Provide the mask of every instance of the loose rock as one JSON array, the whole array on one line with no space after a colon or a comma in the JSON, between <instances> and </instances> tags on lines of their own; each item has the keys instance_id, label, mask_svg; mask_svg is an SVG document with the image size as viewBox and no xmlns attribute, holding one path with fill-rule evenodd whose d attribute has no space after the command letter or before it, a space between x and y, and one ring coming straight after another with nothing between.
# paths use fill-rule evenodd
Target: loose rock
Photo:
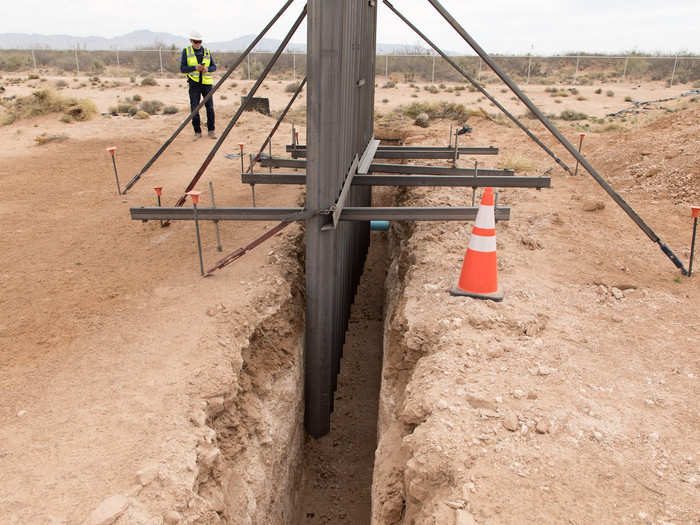
<instances>
[{"instance_id":1,"label":"loose rock","mask_svg":"<svg viewBox=\"0 0 700 525\"><path fill-rule=\"evenodd\" d=\"M168 525L174 525L180 523L181 519L180 513L174 510L169 510L171 511L166 512L163 518L164 523Z\"/></svg>"},{"instance_id":2,"label":"loose rock","mask_svg":"<svg viewBox=\"0 0 700 525\"><path fill-rule=\"evenodd\" d=\"M600 210L602 210L605 208L605 204L601 201L596 201L588 200L583 203L583 210L588 212L592 212Z\"/></svg>"},{"instance_id":3,"label":"loose rock","mask_svg":"<svg viewBox=\"0 0 700 525\"><path fill-rule=\"evenodd\" d=\"M516 413L509 412L504 415L502 423L504 427L508 430L512 432L516 431L518 428L518 419Z\"/></svg>"},{"instance_id":4,"label":"loose rock","mask_svg":"<svg viewBox=\"0 0 700 525\"><path fill-rule=\"evenodd\" d=\"M548 433L551 429L551 425L548 419L544 418L537 422L536 429L537 433L542 434Z\"/></svg>"}]
</instances>

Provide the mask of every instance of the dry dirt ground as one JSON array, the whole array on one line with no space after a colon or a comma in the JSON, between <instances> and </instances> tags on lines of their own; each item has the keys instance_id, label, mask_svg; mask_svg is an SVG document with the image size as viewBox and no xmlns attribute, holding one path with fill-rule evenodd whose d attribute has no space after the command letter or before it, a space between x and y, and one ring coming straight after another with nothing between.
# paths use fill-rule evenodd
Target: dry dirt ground
<instances>
[{"instance_id":1,"label":"dry dirt ground","mask_svg":"<svg viewBox=\"0 0 700 525\"><path fill-rule=\"evenodd\" d=\"M698 280L681 278L666 259L587 176L567 178L554 169L552 190L501 192L501 201L513 206L511 222L499 225L499 254L506 301L500 305L448 298L445 292L456 277L469 233L468 225L393 226L391 255L396 258L388 277L384 377L372 514L377 523L485 523L698 522L699 492ZM201 411L235 388L244 350L260 322L288 304L294 294L293 269L276 264L284 242L278 237L212 278L200 279L193 224L174 224L166 229L129 220L128 207L154 203L153 186L164 185L164 203L177 199L213 142L189 142L189 128L127 197L117 197L107 147L115 144L122 183L136 173L185 114L146 120L100 116L89 122L67 125L50 116L1 127L0 178L5 189L0 215L6 239L0 305L0 522L13 524L80 523L106 498L120 493L130 499L122 523L217 523L216 509L194 492L202 462L202 444L212 440ZM686 262L690 237L689 203L698 197L698 104L667 116L661 110L630 126L634 131L591 134L585 146L593 161ZM475 119L472 144L493 145L532 162L531 175L554 166L514 129ZM588 99L569 106L599 116L628 107L624 95L643 101L680 94L686 87L605 85L616 92L613 98L579 89ZM153 87L64 90L64 94L94 99L100 111L135 93L184 107L186 95L179 79ZM238 162L218 155L200 185L213 181L218 205L250 205L250 190L238 182ZM411 96L412 90L402 85L397 89L377 89L377 109L384 111L415 100L448 100L479 105L474 93ZM260 144L273 120L251 113L234 130L223 152ZM257 223L222 223L224 254L260 235L268 226ZM401 193L403 201L464 203L471 200L471 190ZM295 205L299 188L257 187L256 196L260 205ZM409 143L445 143L450 123L441 122L426 130L411 127ZM219 130L233 111L244 80L217 102ZM286 103L285 81L275 81L261 92L276 110ZM211 225L203 225L205 265L219 258ZM549 111L564 110L538 85L527 89ZM33 139L42 132L68 134L68 141L37 146ZM273 152L281 154L291 126L284 124ZM31 86L8 86L6 96L29 93ZM512 412L518 420L515 433L502 427ZM602 210L582 211L590 200L606 203Z\"/></svg>"}]
</instances>

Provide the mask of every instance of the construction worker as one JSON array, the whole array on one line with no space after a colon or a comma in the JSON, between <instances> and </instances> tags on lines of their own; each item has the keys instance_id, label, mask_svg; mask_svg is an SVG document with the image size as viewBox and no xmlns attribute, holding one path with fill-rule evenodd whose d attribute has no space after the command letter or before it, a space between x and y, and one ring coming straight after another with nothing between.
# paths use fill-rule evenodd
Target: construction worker
<instances>
[{"instance_id":1,"label":"construction worker","mask_svg":"<svg viewBox=\"0 0 700 525\"><path fill-rule=\"evenodd\" d=\"M190 35L190 46L183 49L181 59L181 72L186 74L189 88L189 93L191 112L195 109L199 103L201 98L205 97L212 89L213 83L212 72L216 71L216 66L213 57L208 49L202 46L202 35L194 30ZM216 139L215 128L215 117L212 97L205 105L206 110L208 135L211 139ZM194 141L202 138L202 132L199 111L192 118L192 123L194 130Z\"/></svg>"}]
</instances>

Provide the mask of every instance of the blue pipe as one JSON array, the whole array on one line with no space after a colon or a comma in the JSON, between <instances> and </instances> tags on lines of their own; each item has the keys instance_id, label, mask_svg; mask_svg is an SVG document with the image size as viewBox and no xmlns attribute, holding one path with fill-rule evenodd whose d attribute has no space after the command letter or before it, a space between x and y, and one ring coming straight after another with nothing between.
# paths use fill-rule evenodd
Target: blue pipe
<instances>
[{"instance_id":1,"label":"blue pipe","mask_svg":"<svg viewBox=\"0 0 700 525\"><path fill-rule=\"evenodd\" d=\"M371 231L388 231L390 225L389 221L370 221L370 225Z\"/></svg>"}]
</instances>

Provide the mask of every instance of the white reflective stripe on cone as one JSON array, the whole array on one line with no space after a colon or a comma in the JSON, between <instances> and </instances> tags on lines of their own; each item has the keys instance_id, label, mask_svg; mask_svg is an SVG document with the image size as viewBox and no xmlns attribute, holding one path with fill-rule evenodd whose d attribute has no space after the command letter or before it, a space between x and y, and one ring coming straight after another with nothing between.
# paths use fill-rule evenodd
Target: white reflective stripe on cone
<instances>
[{"instance_id":1,"label":"white reflective stripe on cone","mask_svg":"<svg viewBox=\"0 0 700 525\"><path fill-rule=\"evenodd\" d=\"M480 205L475 222L475 226L484 229L491 228L491 229L495 228L495 211L494 206L490 205Z\"/></svg>"},{"instance_id":2,"label":"white reflective stripe on cone","mask_svg":"<svg viewBox=\"0 0 700 525\"><path fill-rule=\"evenodd\" d=\"M471 250L481 252L496 252L496 236L489 236L489 237L472 234L469 242L468 249Z\"/></svg>"}]
</instances>

